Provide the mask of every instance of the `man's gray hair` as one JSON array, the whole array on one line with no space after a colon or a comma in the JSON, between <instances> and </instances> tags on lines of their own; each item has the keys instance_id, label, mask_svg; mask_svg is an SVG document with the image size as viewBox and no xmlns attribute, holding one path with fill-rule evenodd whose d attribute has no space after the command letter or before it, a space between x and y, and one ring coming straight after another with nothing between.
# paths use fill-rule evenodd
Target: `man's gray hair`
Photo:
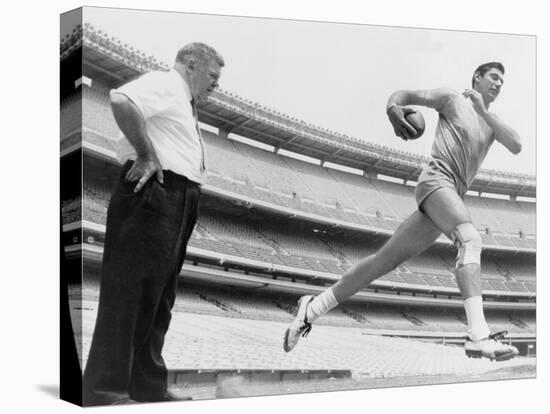
<instances>
[{"instance_id":1,"label":"man's gray hair","mask_svg":"<svg viewBox=\"0 0 550 414\"><path fill-rule=\"evenodd\" d=\"M197 63L206 64L214 61L221 67L223 67L225 63L223 58L215 49L208 45L203 43L198 42L194 42L186 45L179 50L176 57L176 61L181 63L186 64L190 58L194 58L199 62Z\"/></svg>"}]
</instances>

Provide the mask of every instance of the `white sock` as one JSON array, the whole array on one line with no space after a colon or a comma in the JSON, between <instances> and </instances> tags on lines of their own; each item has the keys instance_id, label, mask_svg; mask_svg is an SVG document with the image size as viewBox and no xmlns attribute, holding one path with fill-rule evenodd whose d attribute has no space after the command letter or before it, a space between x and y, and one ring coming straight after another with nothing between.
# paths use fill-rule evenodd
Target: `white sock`
<instances>
[{"instance_id":1,"label":"white sock","mask_svg":"<svg viewBox=\"0 0 550 414\"><path fill-rule=\"evenodd\" d=\"M464 301L464 306L468 322L468 333L471 339L475 341L485 338L491 333L485 319L483 311L482 296L475 296L469 298Z\"/></svg>"},{"instance_id":2,"label":"white sock","mask_svg":"<svg viewBox=\"0 0 550 414\"><path fill-rule=\"evenodd\" d=\"M316 319L338 305L338 303L331 288L328 288L323 292L315 297L309 304L307 308L306 316L309 323L313 322Z\"/></svg>"}]
</instances>

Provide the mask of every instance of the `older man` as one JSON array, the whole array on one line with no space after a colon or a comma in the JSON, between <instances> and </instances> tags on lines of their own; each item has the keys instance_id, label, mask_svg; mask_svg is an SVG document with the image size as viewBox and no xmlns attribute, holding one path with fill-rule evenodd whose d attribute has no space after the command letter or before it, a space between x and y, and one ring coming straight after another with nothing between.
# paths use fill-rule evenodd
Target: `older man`
<instances>
[{"instance_id":1,"label":"older man","mask_svg":"<svg viewBox=\"0 0 550 414\"><path fill-rule=\"evenodd\" d=\"M153 71L110 92L111 106L115 119L123 134L119 142L117 153L123 167L108 208L99 304L96 325L83 379L83 405L100 405L130 402L168 401L188 398L175 395L167 390L167 370L161 354L176 294L176 280L182 266L188 241L195 225L201 184L205 176L204 146L197 120L196 104L205 101L218 84L224 60L212 47L201 43L190 43L178 51L173 69L167 72Z\"/></svg>"}]
</instances>

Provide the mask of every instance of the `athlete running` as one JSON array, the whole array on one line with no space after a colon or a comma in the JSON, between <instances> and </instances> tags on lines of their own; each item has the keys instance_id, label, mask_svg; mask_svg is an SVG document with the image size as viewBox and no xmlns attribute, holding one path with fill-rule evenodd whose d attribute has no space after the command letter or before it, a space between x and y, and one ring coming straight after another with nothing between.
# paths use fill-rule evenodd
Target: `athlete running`
<instances>
[{"instance_id":1,"label":"athlete running","mask_svg":"<svg viewBox=\"0 0 550 414\"><path fill-rule=\"evenodd\" d=\"M463 199L489 149L495 140L515 154L521 152L521 141L517 132L488 110L490 105L498 96L503 84L504 66L497 62L491 62L478 66L472 78L472 88L460 93L448 88L415 91L403 90L392 93L387 104L387 114L397 136L407 140L415 136L416 130L405 119L406 114L416 111L408 105L419 105L435 109L439 115L430 161L424 168L419 178L415 193L418 209L403 222L383 247L374 254L361 260L345 273L340 280L317 296L304 296L299 299L296 318L287 329L284 336L284 349L287 353L294 348L301 337L309 333L312 322L375 280L388 273L407 260L422 253L443 233L453 241L458 251L456 262L456 280L463 298L468 324L468 337L465 343L465 351L467 356L503 360L512 358L519 353L515 347L498 341L502 333L491 334L483 313L480 266L482 240L472 221Z\"/></svg>"}]
</instances>

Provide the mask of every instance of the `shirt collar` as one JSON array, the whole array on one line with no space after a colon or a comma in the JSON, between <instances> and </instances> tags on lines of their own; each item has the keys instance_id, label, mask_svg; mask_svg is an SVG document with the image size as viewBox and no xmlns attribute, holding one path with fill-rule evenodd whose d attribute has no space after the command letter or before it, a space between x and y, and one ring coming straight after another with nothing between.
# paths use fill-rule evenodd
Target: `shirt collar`
<instances>
[{"instance_id":1,"label":"shirt collar","mask_svg":"<svg viewBox=\"0 0 550 414\"><path fill-rule=\"evenodd\" d=\"M171 73L178 78L182 85L182 88L186 97L189 102L191 102L193 98L191 94L191 92L189 86L183 77L176 69L172 68L170 71Z\"/></svg>"}]
</instances>

